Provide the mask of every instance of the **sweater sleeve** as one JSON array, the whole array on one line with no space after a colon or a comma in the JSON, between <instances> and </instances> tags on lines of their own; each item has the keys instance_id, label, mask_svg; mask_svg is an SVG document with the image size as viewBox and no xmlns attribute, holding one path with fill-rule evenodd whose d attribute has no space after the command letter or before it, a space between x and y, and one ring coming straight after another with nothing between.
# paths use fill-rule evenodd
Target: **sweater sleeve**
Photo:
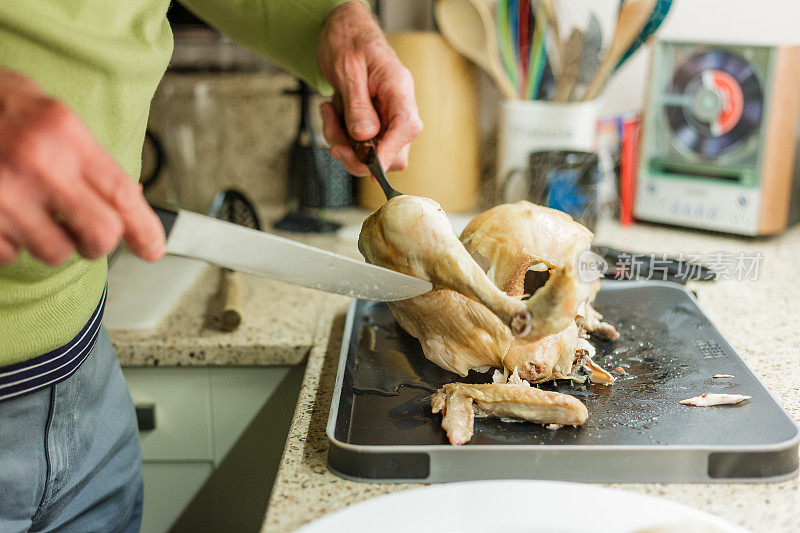
<instances>
[{"instance_id":1,"label":"sweater sleeve","mask_svg":"<svg viewBox=\"0 0 800 533\"><path fill-rule=\"evenodd\" d=\"M332 92L317 63L316 48L320 32L329 13L348 0L179 0L182 4L200 18L245 46L265 56L275 64L293 73L324 94Z\"/></svg>"}]
</instances>

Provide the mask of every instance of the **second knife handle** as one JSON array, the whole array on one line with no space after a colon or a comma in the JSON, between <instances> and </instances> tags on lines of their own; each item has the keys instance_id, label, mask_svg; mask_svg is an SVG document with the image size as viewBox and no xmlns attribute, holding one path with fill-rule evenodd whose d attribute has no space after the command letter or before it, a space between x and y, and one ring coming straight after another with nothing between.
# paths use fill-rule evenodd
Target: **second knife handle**
<instances>
[{"instance_id":1,"label":"second knife handle","mask_svg":"<svg viewBox=\"0 0 800 533\"><path fill-rule=\"evenodd\" d=\"M238 273L227 269L222 269L221 275L220 302L220 306L215 317L221 330L228 332L233 331L238 328L242 320L241 301L242 303L241 288L241 279Z\"/></svg>"},{"instance_id":2,"label":"second knife handle","mask_svg":"<svg viewBox=\"0 0 800 533\"><path fill-rule=\"evenodd\" d=\"M352 138L347 129L344 104L342 95L337 92L333 95L332 103L336 112L340 119L349 143L351 147L354 151L358 160L363 164L368 166L374 163L373 158L374 150L370 149L374 147L374 140L362 141L358 141Z\"/></svg>"}]
</instances>

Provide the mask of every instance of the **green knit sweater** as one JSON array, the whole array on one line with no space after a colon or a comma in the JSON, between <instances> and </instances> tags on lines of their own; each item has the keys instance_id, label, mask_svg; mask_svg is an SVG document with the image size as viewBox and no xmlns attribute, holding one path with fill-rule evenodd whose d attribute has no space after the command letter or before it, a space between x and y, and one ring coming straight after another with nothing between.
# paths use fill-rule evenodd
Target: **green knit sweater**
<instances>
[{"instance_id":1,"label":"green knit sweater","mask_svg":"<svg viewBox=\"0 0 800 533\"><path fill-rule=\"evenodd\" d=\"M36 80L49 94L66 102L89 127L97 139L117 160L133 180L139 178L142 148L151 99L171 56L173 40L166 13L170 0L1 0L0 5L0 66L21 72ZM41 355L68 342L85 324L99 300L106 280L106 260L90 261L74 256L58 267L49 267L24 253L15 264L0 268L0 367ZM321 27L329 11L346 0L181 0L184 5L228 35L297 74L318 88L329 90L316 63L315 49Z\"/></svg>"}]
</instances>

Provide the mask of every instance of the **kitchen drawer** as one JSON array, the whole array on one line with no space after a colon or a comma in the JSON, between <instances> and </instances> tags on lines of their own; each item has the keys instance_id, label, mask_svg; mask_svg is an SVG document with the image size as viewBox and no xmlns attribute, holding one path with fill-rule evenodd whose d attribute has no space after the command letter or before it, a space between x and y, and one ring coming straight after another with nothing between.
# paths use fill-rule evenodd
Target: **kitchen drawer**
<instances>
[{"instance_id":1,"label":"kitchen drawer","mask_svg":"<svg viewBox=\"0 0 800 533\"><path fill-rule=\"evenodd\" d=\"M243 367L239 368L210 369L212 400L212 410L215 462L220 463L270 398L274 403L278 400L272 396L292 369L291 367L266 367L260 368ZM296 401L297 391L292 390L289 395L292 399L291 411L293 412Z\"/></svg>"},{"instance_id":2,"label":"kitchen drawer","mask_svg":"<svg viewBox=\"0 0 800 533\"><path fill-rule=\"evenodd\" d=\"M214 461L211 408L210 377L208 368L124 368L124 373L134 402L137 406L153 405L155 414L155 425L153 429L140 432L141 448L144 461Z\"/></svg>"},{"instance_id":3,"label":"kitchen drawer","mask_svg":"<svg viewBox=\"0 0 800 533\"><path fill-rule=\"evenodd\" d=\"M141 528L141 533L164 533L168 531L214 470L211 462L176 462L168 463L156 462L143 464L144 492L144 509Z\"/></svg>"}]
</instances>

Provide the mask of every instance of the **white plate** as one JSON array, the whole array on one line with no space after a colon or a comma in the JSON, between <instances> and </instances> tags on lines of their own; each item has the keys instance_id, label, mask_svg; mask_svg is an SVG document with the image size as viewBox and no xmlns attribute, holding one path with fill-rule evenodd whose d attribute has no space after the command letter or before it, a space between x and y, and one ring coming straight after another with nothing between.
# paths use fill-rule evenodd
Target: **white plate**
<instances>
[{"instance_id":1,"label":"white plate","mask_svg":"<svg viewBox=\"0 0 800 533\"><path fill-rule=\"evenodd\" d=\"M744 529L734 526L719 518L689 507L666 500L590 485L560 482L517 480L499 480L440 484L376 497L325 516L299 529L301 533L361 532L470 533L515 533L519 532L554 533L656 533L747 533Z\"/></svg>"}]
</instances>

